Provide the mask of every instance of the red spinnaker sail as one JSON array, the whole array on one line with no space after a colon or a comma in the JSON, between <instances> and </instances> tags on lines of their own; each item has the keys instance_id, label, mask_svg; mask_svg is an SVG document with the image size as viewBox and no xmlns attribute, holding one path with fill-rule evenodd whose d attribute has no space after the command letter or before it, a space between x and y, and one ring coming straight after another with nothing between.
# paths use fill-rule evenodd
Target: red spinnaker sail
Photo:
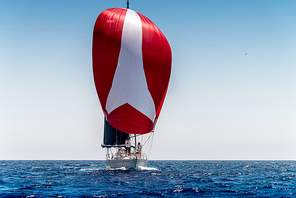
<instances>
[{"instance_id":1,"label":"red spinnaker sail","mask_svg":"<svg viewBox=\"0 0 296 198\"><path fill-rule=\"evenodd\" d=\"M99 15L94 26L93 39L93 67L94 79L97 92L104 114L110 124L115 128L126 133L143 134L151 132L156 122L161 110L167 90L171 71L171 62L172 58L171 51L168 41L163 34L154 23L144 16L130 9L112 8L104 11Z\"/></svg>"}]
</instances>

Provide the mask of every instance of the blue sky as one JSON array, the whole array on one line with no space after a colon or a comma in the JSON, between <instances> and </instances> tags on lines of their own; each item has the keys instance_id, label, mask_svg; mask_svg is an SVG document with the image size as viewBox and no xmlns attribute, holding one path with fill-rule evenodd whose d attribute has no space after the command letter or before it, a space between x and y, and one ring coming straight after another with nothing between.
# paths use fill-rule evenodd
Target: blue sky
<instances>
[{"instance_id":1,"label":"blue sky","mask_svg":"<svg viewBox=\"0 0 296 198\"><path fill-rule=\"evenodd\" d=\"M279 1L267 0L233 1L229 0L197 1L136 1L130 0L130 8L150 18L165 34L171 46L173 54L172 74L168 93L156 129L151 155L152 159L296 159L296 68L296 1ZM93 26L97 17L103 10L113 7L125 7L125 0L101 1L0 1L0 159L104 159L104 151L101 147L103 126L103 115L93 84L91 52Z\"/></svg>"}]
</instances>

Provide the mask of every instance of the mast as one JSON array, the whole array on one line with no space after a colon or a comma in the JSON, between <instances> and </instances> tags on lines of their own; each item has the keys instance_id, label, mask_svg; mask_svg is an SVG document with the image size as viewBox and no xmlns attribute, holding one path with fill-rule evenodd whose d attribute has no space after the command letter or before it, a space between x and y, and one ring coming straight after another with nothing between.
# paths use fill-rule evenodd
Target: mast
<instances>
[{"instance_id":1,"label":"mast","mask_svg":"<svg viewBox=\"0 0 296 198\"><path fill-rule=\"evenodd\" d=\"M135 152L137 152L137 142L136 137L137 137L135 133Z\"/></svg>"},{"instance_id":2,"label":"mast","mask_svg":"<svg viewBox=\"0 0 296 198\"><path fill-rule=\"evenodd\" d=\"M126 2L127 6L127 9L129 9L129 0L127 0L127 4Z\"/></svg>"}]
</instances>

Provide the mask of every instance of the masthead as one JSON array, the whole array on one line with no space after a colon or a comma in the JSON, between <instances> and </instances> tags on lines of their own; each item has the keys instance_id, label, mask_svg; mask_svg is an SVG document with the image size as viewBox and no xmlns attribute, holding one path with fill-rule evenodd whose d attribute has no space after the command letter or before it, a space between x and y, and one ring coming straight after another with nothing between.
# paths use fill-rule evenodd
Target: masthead
<instances>
[{"instance_id":1,"label":"masthead","mask_svg":"<svg viewBox=\"0 0 296 198\"><path fill-rule=\"evenodd\" d=\"M129 9L129 0L127 0L127 9Z\"/></svg>"}]
</instances>

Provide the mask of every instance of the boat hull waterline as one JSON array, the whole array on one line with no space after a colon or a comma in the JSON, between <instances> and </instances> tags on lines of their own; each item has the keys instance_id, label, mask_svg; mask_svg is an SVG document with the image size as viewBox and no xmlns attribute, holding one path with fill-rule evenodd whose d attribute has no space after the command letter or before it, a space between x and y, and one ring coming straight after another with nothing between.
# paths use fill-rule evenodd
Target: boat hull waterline
<instances>
[{"instance_id":1,"label":"boat hull waterline","mask_svg":"<svg viewBox=\"0 0 296 198\"><path fill-rule=\"evenodd\" d=\"M124 167L124 168L131 169L137 169L139 167L147 167L148 160L146 159L121 159L111 160L107 159L106 162L106 167L112 169L116 169Z\"/></svg>"}]
</instances>

